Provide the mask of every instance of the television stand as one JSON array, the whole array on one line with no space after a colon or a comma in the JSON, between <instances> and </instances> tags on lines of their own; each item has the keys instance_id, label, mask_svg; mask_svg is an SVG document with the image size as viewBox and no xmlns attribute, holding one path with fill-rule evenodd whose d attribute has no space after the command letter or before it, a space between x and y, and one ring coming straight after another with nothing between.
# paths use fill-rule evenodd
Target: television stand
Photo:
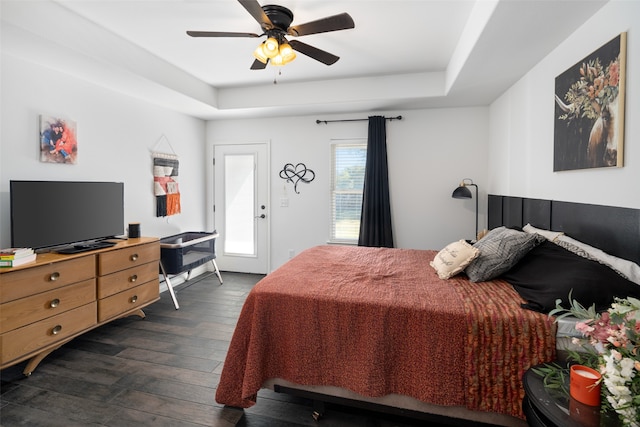
<instances>
[{"instance_id":1,"label":"television stand","mask_svg":"<svg viewBox=\"0 0 640 427\"><path fill-rule=\"evenodd\" d=\"M56 253L37 254L36 262L15 267L0 269L0 370L28 360L22 372L28 376L47 355L64 344L88 331L123 317L134 315L144 318L143 308L159 300L159 287L158 264L160 257L159 238L141 237L120 242L114 246L83 253L63 255Z\"/></svg>"}]
</instances>

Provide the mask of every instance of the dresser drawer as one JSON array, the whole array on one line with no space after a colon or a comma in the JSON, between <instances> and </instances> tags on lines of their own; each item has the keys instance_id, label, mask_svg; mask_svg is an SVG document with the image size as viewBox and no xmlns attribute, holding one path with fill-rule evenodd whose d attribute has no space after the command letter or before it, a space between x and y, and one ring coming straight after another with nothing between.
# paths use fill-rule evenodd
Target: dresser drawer
<instances>
[{"instance_id":1,"label":"dresser drawer","mask_svg":"<svg viewBox=\"0 0 640 427\"><path fill-rule=\"evenodd\" d=\"M156 279L136 287L132 288L98 301L98 321L103 322L114 317L118 317L123 313L133 309L147 305L150 302L157 300L159 297L159 282L156 275Z\"/></svg>"},{"instance_id":2,"label":"dresser drawer","mask_svg":"<svg viewBox=\"0 0 640 427\"><path fill-rule=\"evenodd\" d=\"M113 273L105 276L98 277L97 296L101 299L147 282L158 278L158 262L154 261L149 263Z\"/></svg>"},{"instance_id":3,"label":"dresser drawer","mask_svg":"<svg viewBox=\"0 0 640 427\"><path fill-rule=\"evenodd\" d=\"M96 294L95 279L90 279L81 282L6 303L0 306L0 333L6 332L64 312L81 306L87 304L96 300Z\"/></svg>"},{"instance_id":4,"label":"dresser drawer","mask_svg":"<svg viewBox=\"0 0 640 427\"><path fill-rule=\"evenodd\" d=\"M160 258L160 246L158 242L146 244L115 250L105 252L98 254L98 275L102 276L108 274L155 261L157 262Z\"/></svg>"},{"instance_id":5,"label":"dresser drawer","mask_svg":"<svg viewBox=\"0 0 640 427\"><path fill-rule=\"evenodd\" d=\"M15 359L54 344L96 325L96 301L91 303L6 333L0 335L0 366Z\"/></svg>"},{"instance_id":6,"label":"dresser drawer","mask_svg":"<svg viewBox=\"0 0 640 427\"><path fill-rule=\"evenodd\" d=\"M95 277L95 254L81 257L63 261L5 273L0 276L0 303L3 303L61 287L84 280Z\"/></svg>"}]
</instances>

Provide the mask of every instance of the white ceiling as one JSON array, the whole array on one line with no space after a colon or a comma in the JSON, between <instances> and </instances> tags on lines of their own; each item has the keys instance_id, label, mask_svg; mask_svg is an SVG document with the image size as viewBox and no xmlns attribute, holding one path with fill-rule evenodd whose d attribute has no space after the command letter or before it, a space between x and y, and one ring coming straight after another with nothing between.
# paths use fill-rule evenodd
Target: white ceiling
<instances>
[{"instance_id":1,"label":"white ceiling","mask_svg":"<svg viewBox=\"0 0 640 427\"><path fill-rule=\"evenodd\" d=\"M265 0L260 3L277 3L294 12L294 25L300 24L344 12L349 13L355 22L355 29L303 36L299 40L339 56L337 64L327 66L301 54L290 64L281 68L270 66L263 70L250 70L253 49L265 38L193 38L186 35L186 30L219 31L261 33L260 26L237 0L0 0L1 8L3 52L168 108L205 119L331 113L355 111L383 111L433 107L487 105L508 88L604 5L607 0Z\"/></svg>"}]
</instances>

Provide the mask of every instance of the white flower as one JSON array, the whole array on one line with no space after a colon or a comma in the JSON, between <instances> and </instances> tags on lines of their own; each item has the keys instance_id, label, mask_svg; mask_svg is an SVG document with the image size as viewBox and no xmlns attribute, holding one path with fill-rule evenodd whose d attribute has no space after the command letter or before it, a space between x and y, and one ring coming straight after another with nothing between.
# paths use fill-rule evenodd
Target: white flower
<instances>
[{"instance_id":1,"label":"white flower","mask_svg":"<svg viewBox=\"0 0 640 427\"><path fill-rule=\"evenodd\" d=\"M640 408L638 392L640 385L640 322L640 299L628 297L623 299L617 298L608 311L597 315L594 307L587 309L578 304L571 303L571 309L565 310L558 304L553 314L568 312L584 321L576 323L576 330L583 333L584 337L590 341L599 356L599 369L602 376L604 403L618 414L624 426L640 427Z\"/></svg>"},{"instance_id":2,"label":"white flower","mask_svg":"<svg viewBox=\"0 0 640 427\"><path fill-rule=\"evenodd\" d=\"M627 380L628 380L632 379L635 375L634 368L635 362L633 359L629 358L623 358L620 362L621 369L620 371L620 375L626 379Z\"/></svg>"}]
</instances>

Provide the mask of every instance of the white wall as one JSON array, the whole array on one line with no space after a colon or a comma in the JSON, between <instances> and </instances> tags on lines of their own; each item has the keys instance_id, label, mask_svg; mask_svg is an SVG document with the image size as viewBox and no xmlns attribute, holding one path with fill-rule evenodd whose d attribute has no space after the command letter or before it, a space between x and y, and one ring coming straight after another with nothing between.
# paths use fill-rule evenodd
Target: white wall
<instances>
[{"instance_id":1,"label":"white wall","mask_svg":"<svg viewBox=\"0 0 640 427\"><path fill-rule=\"evenodd\" d=\"M451 199L451 193L463 178L471 178L480 186L480 229L485 225L488 130L488 107L471 108L378 112L374 114L389 117L403 115L402 121L387 121L387 140L394 239L397 248L439 249L454 240L473 237L475 230L475 202ZM312 246L326 243L329 236L330 198L330 145L332 139L367 138L367 121L317 124L315 119L334 120L367 117L373 113L361 112L347 115L216 121L209 122L207 128L207 144L270 142L271 150L271 267L276 268L288 259L288 252L291 248L297 253ZM316 179L309 184L298 184L299 195L295 193L292 185L279 178L278 174L286 163L296 164L301 162L316 173ZM281 207L279 202L284 193L289 199L289 207Z\"/></svg>"},{"instance_id":2,"label":"white wall","mask_svg":"<svg viewBox=\"0 0 640 427\"><path fill-rule=\"evenodd\" d=\"M403 115L404 120L387 122L392 210L396 247L437 249L454 240L473 236L474 201L453 200L450 193L462 178L471 178L480 186L480 228L485 227L486 193L545 198L640 208L640 197L633 197L640 177L640 152L635 143L640 133L635 119L640 113L640 98L638 94L640 46L640 1L611 0L608 4L489 107L378 112L388 116ZM105 180L125 181L125 221L141 221L144 235L164 236L183 231L212 229L210 195L207 189L208 152L215 143L271 141L271 268L275 268L287 260L289 248L298 251L327 241L329 224L330 140L367 137L367 122L316 124L315 119L366 118L372 112L360 112L347 115L214 121L208 123L148 104L3 53L1 66L0 217L0 246L9 246L8 184L10 179ZM626 114L624 168L553 172L553 106L554 78L569 67L624 30L628 32ZM152 172L149 151L164 133L179 156L183 214L166 219L156 218L152 189ZM38 115L62 115L78 122L79 162L74 166L39 163ZM277 175L285 163L304 163L316 172L316 179L310 185L300 184L300 194L295 194L291 185L286 185L289 207L278 206L286 184Z\"/></svg>"},{"instance_id":3,"label":"white wall","mask_svg":"<svg viewBox=\"0 0 640 427\"><path fill-rule=\"evenodd\" d=\"M640 98L638 94L640 43L639 28L640 2L613 0L489 107L380 112L388 116L403 115L404 120L387 123L394 237L397 247L437 249L456 239L472 236L474 202L450 199L451 191L463 177L472 178L480 187L481 228L485 225L486 193L494 193L623 206L640 208L640 197L632 197L640 180L640 151L634 143L640 133L634 119L640 112ZM2 58L2 108L0 152L0 246L9 246L8 183L10 179L107 180L125 181L126 197L125 221L142 221L143 234L164 236L181 231L211 229L206 173L210 160L205 155L215 143L271 141L271 268L275 268L287 260L289 248L297 251L326 242L328 236L330 143L331 139L366 138L366 121L316 125L315 120L367 117L371 112L332 116L212 121L208 123L160 108L4 54ZM624 30L628 32L626 114L624 168L553 172L553 97L555 76ZM164 133L181 159L180 175L183 214L167 219L155 218L149 150ZM63 115L78 122L79 164L74 166L40 163L38 159L38 114ZM286 184L277 175L284 164L303 162L317 173L315 182L300 185L300 194L295 194L291 185L286 185L290 206L282 209L278 203Z\"/></svg>"},{"instance_id":4,"label":"white wall","mask_svg":"<svg viewBox=\"0 0 640 427\"><path fill-rule=\"evenodd\" d=\"M495 102L490 106L490 145L488 187L491 193L637 208L640 208L640 199L637 185L640 181L640 150L638 143L640 132L636 118L640 115L640 28L640 1L612 0ZM553 172L554 83L556 77L577 62L622 32L627 32L627 77L624 164L623 168L605 168L558 172Z\"/></svg>"},{"instance_id":5,"label":"white wall","mask_svg":"<svg viewBox=\"0 0 640 427\"><path fill-rule=\"evenodd\" d=\"M90 180L125 181L125 222L140 221L144 235L165 236L183 231L212 229L206 173L211 162L205 154L214 143L271 141L271 269L276 268L288 259L288 250L292 249L297 253L304 249L327 241L329 226L330 140L367 137L367 121L316 125L315 119L366 118L370 113L362 112L351 115L219 121L209 123L159 108L9 55L2 54L2 108L0 158L0 246L10 245L9 194L9 179ZM402 121L387 122L387 131L395 246L407 248L439 248L454 240L471 237L474 232L474 201L453 200L449 195L462 178L471 177L480 187L481 229L485 223L483 212L486 192L486 149L488 145L488 107L381 112L388 116L404 115ZM166 218L156 218L152 186L152 162L149 152L164 133L180 158L180 175L182 214ZM74 166L39 162L39 114L64 116L77 122L79 146L78 164ZM300 184L298 194L277 175L285 164L303 162L317 174L312 184ZM290 202L289 208L280 208L279 201L285 189ZM170 150L164 143L157 148Z\"/></svg>"},{"instance_id":6,"label":"white wall","mask_svg":"<svg viewBox=\"0 0 640 427\"><path fill-rule=\"evenodd\" d=\"M204 158L205 125L204 121L156 107L116 92L112 92L41 66L3 54L1 67L2 107L0 153L0 247L10 246L9 180L17 179L121 181L125 183L125 222L141 222L143 235L164 236L191 230L203 230L206 224L204 190L205 170ZM164 133L180 159L180 176L182 214L164 218L155 218L155 200L153 194L152 160L149 151ZM78 163L74 165L43 163L39 161L39 114L65 117L76 121L78 137ZM157 151L171 151L167 144L160 144Z\"/></svg>"}]
</instances>

